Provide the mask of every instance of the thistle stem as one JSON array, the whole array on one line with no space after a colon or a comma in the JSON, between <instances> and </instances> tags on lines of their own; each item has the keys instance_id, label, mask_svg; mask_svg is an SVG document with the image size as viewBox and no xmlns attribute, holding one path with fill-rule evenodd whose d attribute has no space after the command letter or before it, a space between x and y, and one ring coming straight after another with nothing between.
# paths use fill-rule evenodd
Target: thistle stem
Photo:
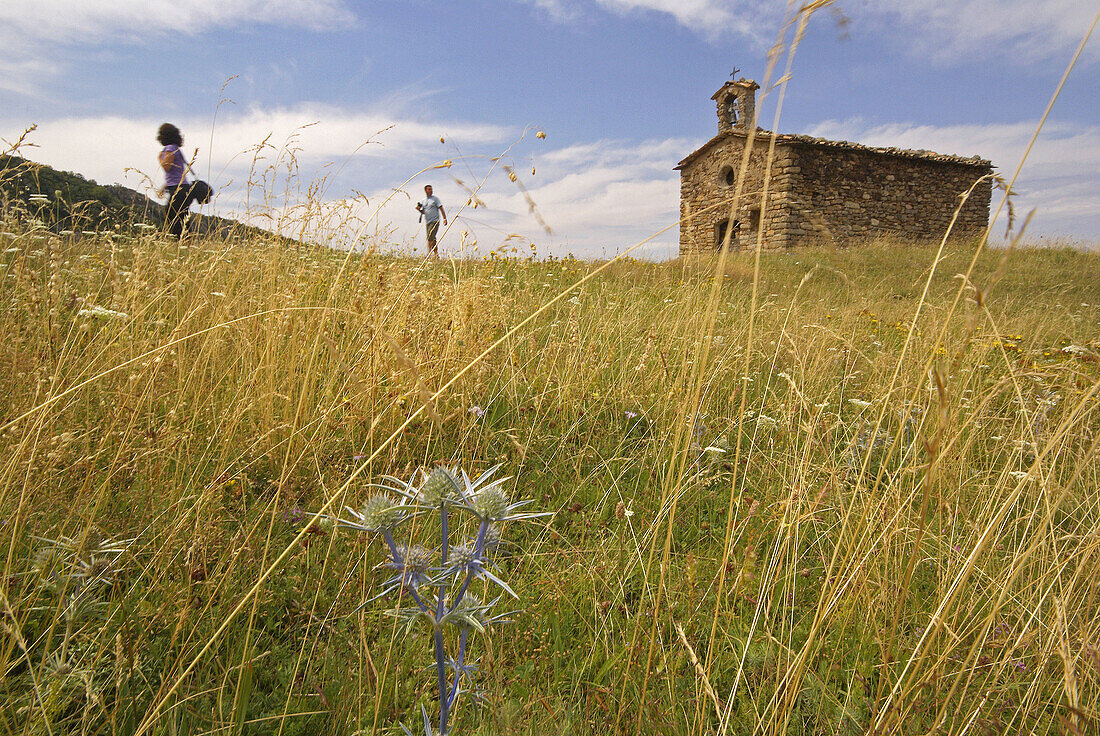
<instances>
[{"instance_id":1,"label":"thistle stem","mask_svg":"<svg viewBox=\"0 0 1100 736\"><path fill-rule=\"evenodd\" d=\"M443 503L440 508L441 528L441 568L445 568L449 555L448 518L447 504ZM437 603L437 620L442 618L444 612L445 592L446 585L441 585L438 590Z\"/></svg>"},{"instance_id":2,"label":"thistle stem","mask_svg":"<svg viewBox=\"0 0 1100 736\"><path fill-rule=\"evenodd\" d=\"M468 634L468 628L461 628L459 648L456 661L455 673L455 677L447 704L448 709L452 706L457 695L463 670Z\"/></svg>"},{"instance_id":3,"label":"thistle stem","mask_svg":"<svg viewBox=\"0 0 1100 736\"><path fill-rule=\"evenodd\" d=\"M474 576L473 567L480 562L483 551L485 539L489 523L489 519L482 519L480 524L473 557L473 561L469 567L465 578L457 594L450 610L453 612L458 606Z\"/></svg>"},{"instance_id":4,"label":"thistle stem","mask_svg":"<svg viewBox=\"0 0 1100 736\"><path fill-rule=\"evenodd\" d=\"M434 632L436 662L439 692L440 711L439 736L446 736L447 730L447 723L450 704L447 694L447 686L445 662L445 650L442 630L437 626Z\"/></svg>"},{"instance_id":5,"label":"thistle stem","mask_svg":"<svg viewBox=\"0 0 1100 736\"><path fill-rule=\"evenodd\" d=\"M414 601L421 610L426 613L430 610L418 594L415 589L408 587L401 588L408 591L414 600Z\"/></svg>"},{"instance_id":6,"label":"thistle stem","mask_svg":"<svg viewBox=\"0 0 1100 736\"><path fill-rule=\"evenodd\" d=\"M395 561L399 558L399 553L390 530L386 528L381 529L381 533L390 550Z\"/></svg>"},{"instance_id":7,"label":"thistle stem","mask_svg":"<svg viewBox=\"0 0 1100 736\"><path fill-rule=\"evenodd\" d=\"M442 632L437 623L434 635L440 706L440 719L439 736L447 736L447 722L450 704L447 698L447 685L445 663L445 648ZM443 502L440 507L441 533L441 567L445 569L449 553L448 516L447 502ZM445 591L447 587L444 583L438 588L437 599L437 622L442 619L445 608Z\"/></svg>"}]
</instances>

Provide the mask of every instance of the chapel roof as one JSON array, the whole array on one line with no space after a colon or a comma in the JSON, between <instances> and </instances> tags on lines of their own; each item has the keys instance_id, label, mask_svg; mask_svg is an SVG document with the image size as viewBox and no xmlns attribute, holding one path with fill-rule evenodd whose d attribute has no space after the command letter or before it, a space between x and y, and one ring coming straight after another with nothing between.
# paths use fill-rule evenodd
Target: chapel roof
<instances>
[{"instance_id":1,"label":"chapel roof","mask_svg":"<svg viewBox=\"0 0 1100 736\"><path fill-rule=\"evenodd\" d=\"M798 134L776 134L776 143L794 143L836 150L858 151L899 157L973 166L984 169L991 168L991 161L978 156L966 157L938 153L923 149L907 149L895 147L877 147L846 141L838 141ZM734 137L747 138L749 132L736 129L719 133L686 157L674 168L679 171L699 158L719 143ZM756 135L766 146L770 141L771 132L758 129Z\"/></svg>"}]
</instances>

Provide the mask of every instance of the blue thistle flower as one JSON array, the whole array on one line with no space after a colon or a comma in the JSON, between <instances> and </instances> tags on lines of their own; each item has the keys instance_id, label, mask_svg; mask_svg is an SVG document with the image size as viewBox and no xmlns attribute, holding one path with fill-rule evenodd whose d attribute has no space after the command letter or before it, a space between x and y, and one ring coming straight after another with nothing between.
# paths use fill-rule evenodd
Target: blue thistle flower
<instances>
[{"instance_id":1,"label":"blue thistle flower","mask_svg":"<svg viewBox=\"0 0 1100 736\"><path fill-rule=\"evenodd\" d=\"M472 548L465 545L457 546L452 549L447 565L441 569L440 580L451 580L456 581L465 575L465 580L456 597L460 599L473 579L487 580L495 584L514 598L518 599L518 595L499 577L486 566L498 569L484 554L484 539L480 538Z\"/></svg>"},{"instance_id":2,"label":"blue thistle flower","mask_svg":"<svg viewBox=\"0 0 1100 736\"><path fill-rule=\"evenodd\" d=\"M451 469L440 467L435 469L429 474L425 473L425 477L418 494L418 500L425 506L432 508L440 508L445 505L458 502L462 486L462 479Z\"/></svg>"},{"instance_id":3,"label":"blue thistle flower","mask_svg":"<svg viewBox=\"0 0 1100 736\"><path fill-rule=\"evenodd\" d=\"M371 602L395 591L399 593L408 592L420 610L427 611L428 609L419 594L420 586L432 583L429 576L432 569L432 552L424 547L391 544L390 553L387 560L380 564L378 568L394 570L396 574L383 583L382 592L360 605L356 610L360 610ZM393 537L389 537L386 542L391 542Z\"/></svg>"},{"instance_id":4,"label":"blue thistle flower","mask_svg":"<svg viewBox=\"0 0 1100 736\"><path fill-rule=\"evenodd\" d=\"M420 483L416 486L417 473L407 481L389 475L370 487L380 490L356 510L345 506L349 518L325 517L333 524L360 531L378 533L386 543L390 555L377 567L393 573L382 585L382 593L358 606L358 611L379 597L396 592L400 595L394 607L384 612L402 624L406 635L423 622L432 633L440 706L438 731L434 730L423 706L425 736L448 736L448 717L461 694L479 698L473 683L479 664L466 658L469 633L486 631L490 626L507 621L506 614L491 613L500 598L485 603L469 589L475 579L495 586L514 598L519 597L502 578L489 555L501 545L500 522L528 520L551 514L520 511L531 501L513 502L503 486L510 478L493 478L500 465L472 479L464 470L441 467L419 473ZM431 564L436 550L394 542L393 531L401 522L430 509L438 510L440 527L439 563ZM449 526L453 508L477 518L477 534L462 543L452 545ZM415 605L404 605L406 592ZM403 733L412 736L411 732L402 724Z\"/></svg>"},{"instance_id":5,"label":"blue thistle flower","mask_svg":"<svg viewBox=\"0 0 1100 736\"><path fill-rule=\"evenodd\" d=\"M344 508L355 520L337 519L336 522L341 526L366 532L390 532L400 523L411 516L409 507L406 498L396 502L384 494L374 494L357 511L349 507Z\"/></svg>"},{"instance_id":6,"label":"blue thistle flower","mask_svg":"<svg viewBox=\"0 0 1100 736\"><path fill-rule=\"evenodd\" d=\"M494 522L527 520L553 514L552 512L534 513L517 513L517 510L532 502L528 500L512 503L502 487L505 482L511 480L511 476L500 478L491 482L489 480L501 466L497 465L472 480L463 469L462 474L463 486L460 490L463 507L483 521Z\"/></svg>"}]
</instances>

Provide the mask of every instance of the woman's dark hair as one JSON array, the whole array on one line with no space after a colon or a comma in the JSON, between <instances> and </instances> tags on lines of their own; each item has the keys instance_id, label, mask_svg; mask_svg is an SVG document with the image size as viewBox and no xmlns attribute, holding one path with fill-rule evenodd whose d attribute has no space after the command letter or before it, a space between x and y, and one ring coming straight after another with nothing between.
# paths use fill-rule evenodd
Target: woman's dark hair
<instances>
[{"instance_id":1,"label":"woman's dark hair","mask_svg":"<svg viewBox=\"0 0 1100 736\"><path fill-rule=\"evenodd\" d=\"M157 139L160 144L165 146L170 145L175 145L182 148L183 142L182 134L179 129L174 125L170 123L163 123L159 128L157 135Z\"/></svg>"}]
</instances>

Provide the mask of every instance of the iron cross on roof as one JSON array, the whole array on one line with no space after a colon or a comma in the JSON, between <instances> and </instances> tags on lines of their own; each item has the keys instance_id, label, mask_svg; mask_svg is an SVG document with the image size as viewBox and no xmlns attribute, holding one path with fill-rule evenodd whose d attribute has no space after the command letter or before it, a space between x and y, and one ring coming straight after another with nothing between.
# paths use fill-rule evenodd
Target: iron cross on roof
<instances>
[{"instance_id":1,"label":"iron cross on roof","mask_svg":"<svg viewBox=\"0 0 1100 736\"><path fill-rule=\"evenodd\" d=\"M740 68L734 67L733 72L729 75L731 79L735 79L737 74L742 70L738 69Z\"/></svg>"}]
</instances>

